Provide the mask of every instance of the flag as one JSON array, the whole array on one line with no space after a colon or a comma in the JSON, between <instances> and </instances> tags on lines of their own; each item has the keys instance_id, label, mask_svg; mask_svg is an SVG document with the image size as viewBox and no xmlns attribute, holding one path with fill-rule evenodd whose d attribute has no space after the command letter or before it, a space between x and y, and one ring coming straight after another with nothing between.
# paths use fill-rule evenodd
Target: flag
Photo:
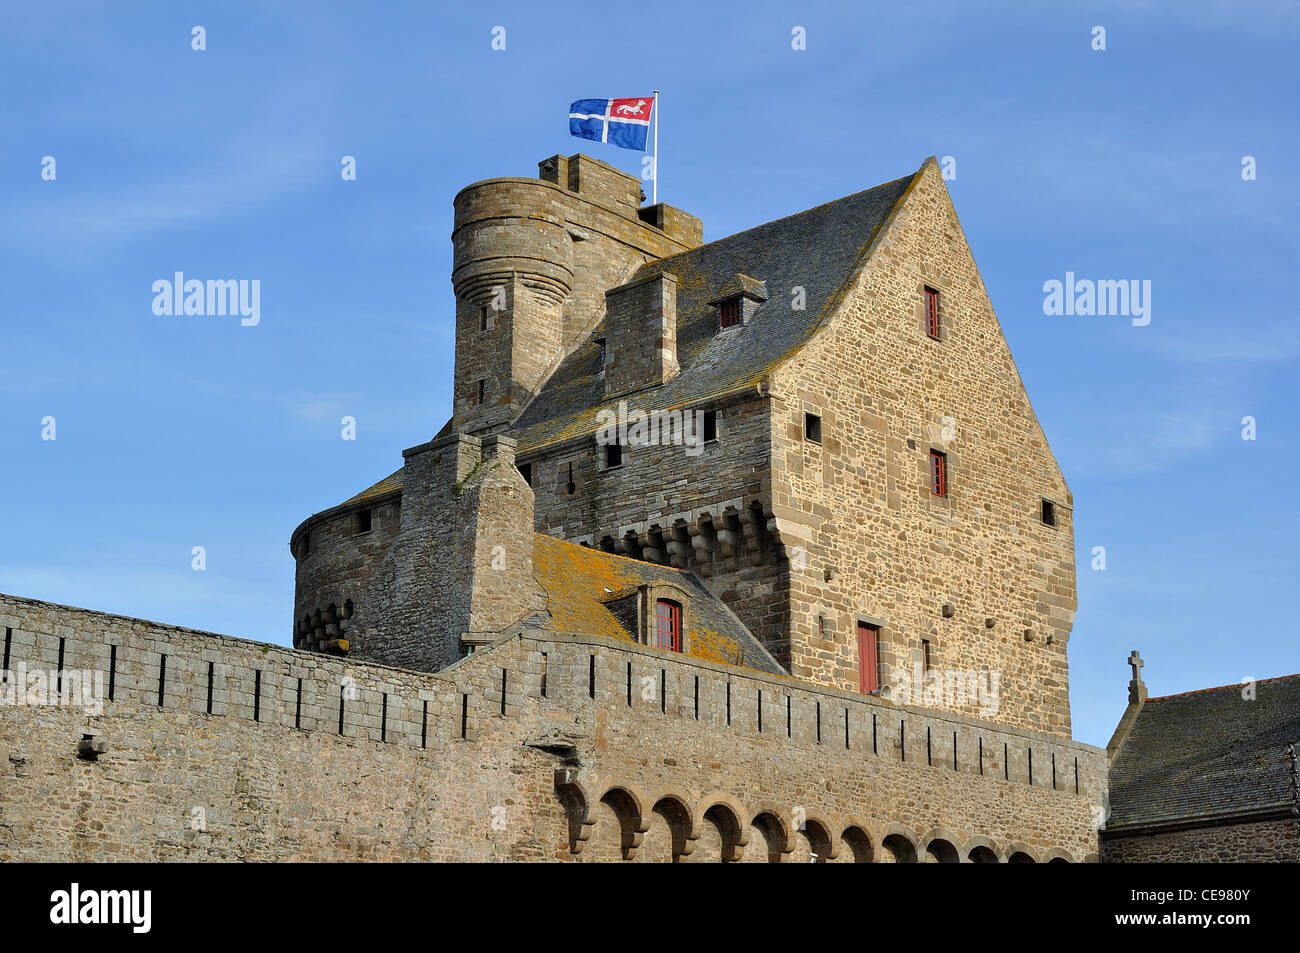
<instances>
[{"instance_id":1,"label":"flag","mask_svg":"<svg viewBox=\"0 0 1300 953\"><path fill-rule=\"evenodd\" d=\"M653 97L578 100L571 104L569 120L571 135L615 145L622 148L646 151L648 132L654 101Z\"/></svg>"}]
</instances>

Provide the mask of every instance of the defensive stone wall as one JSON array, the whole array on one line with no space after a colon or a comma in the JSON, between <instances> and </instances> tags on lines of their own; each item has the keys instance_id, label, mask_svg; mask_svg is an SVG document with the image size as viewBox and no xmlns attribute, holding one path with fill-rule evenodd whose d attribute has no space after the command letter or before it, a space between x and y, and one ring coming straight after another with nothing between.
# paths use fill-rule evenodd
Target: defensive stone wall
<instances>
[{"instance_id":1,"label":"defensive stone wall","mask_svg":"<svg viewBox=\"0 0 1300 953\"><path fill-rule=\"evenodd\" d=\"M505 638L436 674L424 674L2 595L0 621L10 677L62 671L66 689L78 669L102 673L103 709L72 704L4 704L0 714L0 860L312 860L344 858L434 860L801 860L1013 860L1091 859L1105 781L1105 753L1087 745L882 701L592 637L532 630Z\"/></svg>"}]
</instances>

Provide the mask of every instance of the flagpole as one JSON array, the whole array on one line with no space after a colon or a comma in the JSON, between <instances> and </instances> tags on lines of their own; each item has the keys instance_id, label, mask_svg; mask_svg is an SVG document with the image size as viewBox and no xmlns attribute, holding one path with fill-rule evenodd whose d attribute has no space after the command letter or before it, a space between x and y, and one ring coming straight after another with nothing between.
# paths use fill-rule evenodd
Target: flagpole
<instances>
[{"instance_id":1,"label":"flagpole","mask_svg":"<svg viewBox=\"0 0 1300 953\"><path fill-rule=\"evenodd\" d=\"M653 95L654 143L654 159L653 164L654 174L652 188L652 204L657 204L658 164L657 144L658 142L658 127L659 109L658 104L659 90L655 89Z\"/></svg>"}]
</instances>

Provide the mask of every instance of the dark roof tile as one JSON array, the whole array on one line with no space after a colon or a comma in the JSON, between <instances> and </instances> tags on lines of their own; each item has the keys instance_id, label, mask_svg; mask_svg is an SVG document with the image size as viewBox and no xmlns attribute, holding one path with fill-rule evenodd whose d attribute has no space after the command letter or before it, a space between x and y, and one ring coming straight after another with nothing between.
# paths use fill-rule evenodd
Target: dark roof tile
<instances>
[{"instance_id":1,"label":"dark roof tile","mask_svg":"<svg viewBox=\"0 0 1300 953\"><path fill-rule=\"evenodd\" d=\"M1300 743L1300 675L1257 681L1255 700L1244 700L1241 684L1158 698L1147 699L1110 769L1111 826L1253 810L1292 803L1291 761L1287 753L1287 743Z\"/></svg>"}]
</instances>

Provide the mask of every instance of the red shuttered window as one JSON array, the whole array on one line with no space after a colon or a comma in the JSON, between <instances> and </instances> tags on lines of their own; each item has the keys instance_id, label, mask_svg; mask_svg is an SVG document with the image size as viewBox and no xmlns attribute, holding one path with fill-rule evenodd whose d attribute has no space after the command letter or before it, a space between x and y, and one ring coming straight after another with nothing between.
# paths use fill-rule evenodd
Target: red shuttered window
<instances>
[{"instance_id":1,"label":"red shuttered window","mask_svg":"<svg viewBox=\"0 0 1300 953\"><path fill-rule=\"evenodd\" d=\"M730 300L721 302L719 308L720 328L724 329L736 326L740 323L740 298L735 298Z\"/></svg>"},{"instance_id":2,"label":"red shuttered window","mask_svg":"<svg viewBox=\"0 0 1300 953\"><path fill-rule=\"evenodd\" d=\"M927 335L937 340L940 336L939 309L939 292L926 286L924 293L925 322Z\"/></svg>"},{"instance_id":3,"label":"red shuttered window","mask_svg":"<svg viewBox=\"0 0 1300 953\"><path fill-rule=\"evenodd\" d=\"M666 600L657 600L656 607L656 623L657 643L658 647L677 652L681 652L681 608L677 603Z\"/></svg>"},{"instance_id":4,"label":"red shuttered window","mask_svg":"<svg viewBox=\"0 0 1300 953\"><path fill-rule=\"evenodd\" d=\"M858 622L858 642L860 690L864 695L876 691L879 686L878 666L879 652L878 644L879 636L878 628L865 623Z\"/></svg>"},{"instance_id":5,"label":"red shuttered window","mask_svg":"<svg viewBox=\"0 0 1300 953\"><path fill-rule=\"evenodd\" d=\"M932 495L946 497L947 493L946 454L936 451L930 451L930 470Z\"/></svg>"}]
</instances>

